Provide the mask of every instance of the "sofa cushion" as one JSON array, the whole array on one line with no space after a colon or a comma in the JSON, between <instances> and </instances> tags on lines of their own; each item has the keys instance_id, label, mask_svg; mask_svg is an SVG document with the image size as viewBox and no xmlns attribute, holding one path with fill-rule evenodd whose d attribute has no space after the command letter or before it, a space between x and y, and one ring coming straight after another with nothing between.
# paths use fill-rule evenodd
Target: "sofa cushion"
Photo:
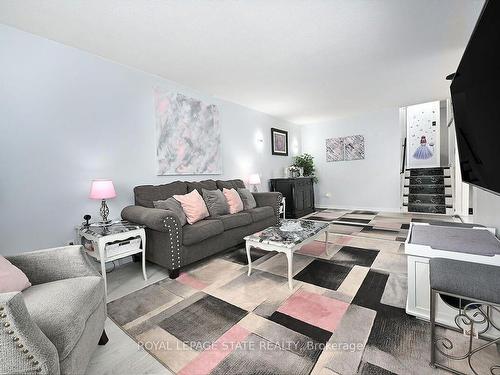
<instances>
[{"instance_id":1,"label":"sofa cushion","mask_svg":"<svg viewBox=\"0 0 500 375\"><path fill-rule=\"evenodd\" d=\"M265 207L257 207L249 210L243 211L251 214L254 223L265 219L269 217L274 216L274 210L272 207L268 206L263 206Z\"/></svg>"},{"instance_id":2,"label":"sofa cushion","mask_svg":"<svg viewBox=\"0 0 500 375\"><path fill-rule=\"evenodd\" d=\"M176 214L176 215L179 219L181 226L184 226L187 222L187 218L185 213L180 202L175 199L176 198L171 197L166 200L153 201L154 207L158 209L168 210L171 211Z\"/></svg>"},{"instance_id":3,"label":"sofa cushion","mask_svg":"<svg viewBox=\"0 0 500 375\"><path fill-rule=\"evenodd\" d=\"M228 230L234 228L244 226L252 223L252 216L248 213L244 212L240 212L235 214L231 214L223 215L216 218L221 221L222 221L224 228L224 230Z\"/></svg>"},{"instance_id":4,"label":"sofa cushion","mask_svg":"<svg viewBox=\"0 0 500 375\"><path fill-rule=\"evenodd\" d=\"M193 191L187 194L181 195L174 195L173 198L179 201L186 216L187 221L189 224L193 224L209 216L209 212L208 211L205 203L202 197L197 190L193 190Z\"/></svg>"},{"instance_id":5,"label":"sofa cushion","mask_svg":"<svg viewBox=\"0 0 500 375\"><path fill-rule=\"evenodd\" d=\"M221 190L223 190L223 188L230 189L234 188L235 189L241 188L245 188L245 185L243 181L239 179L235 179L233 180L217 180L216 183L217 187Z\"/></svg>"},{"instance_id":6,"label":"sofa cushion","mask_svg":"<svg viewBox=\"0 0 500 375\"><path fill-rule=\"evenodd\" d=\"M64 360L78 342L85 328L87 319L96 310L100 303L104 301L104 283L102 278L97 276L86 276L73 278L35 285L22 292L26 306L33 320L54 345L58 352L60 361Z\"/></svg>"},{"instance_id":7,"label":"sofa cushion","mask_svg":"<svg viewBox=\"0 0 500 375\"><path fill-rule=\"evenodd\" d=\"M182 195L188 192L186 182L177 181L167 184L159 185L155 186L153 185L146 185L136 186L134 189L135 204L141 206L145 207L154 208L153 201L164 200L168 199L174 195Z\"/></svg>"},{"instance_id":8,"label":"sofa cushion","mask_svg":"<svg viewBox=\"0 0 500 375\"><path fill-rule=\"evenodd\" d=\"M223 188L223 193L229 207L229 213L232 214L237 213L243 210L243 203L240 196L236 190L234 189L229 189Z\"/></svg>"},{"instance_id":9,"label":"sofa cushion","mask_svg":"<svg viewBox=\"0 0 500 375\"><path fill-rule=\"evenodd\" d=\"M229 214L229 207L224 195L220 190L209 190L203 189L203 198L205 202L206 206L211 217L217 217L223 215Z\"/></svg>"},{"instance_id":10,"label":"sofa cushion","mask_svg":"<svg viewBox=\"0 0 500 375\"><path fill-rule=\"evenodd\" d=\"M257 205L252 193L247 189L245 188L238 188L237 191L240 196L243 203L244 210L254 209Z\"/></svg>"},{"instance_id":11,"label":"sofa cushion","mask_svg":"<svg viewBox=\"0 0 500 375\"><path fill-rule=\"evenodd\" d=\"M202 180L204 181L194 182L186 182L187 186L188 192L191 192L196 189L200 194L201 196L202 194L202 189L211 190L217 190L217 186L215 181L213 180Z\"/></svg>"},{"instance_id":12,"label":"sofa cushion","mask_svg":"<svg viewBox=\"0 0 500 375\"><path fill-rule=\"evenodd\" d=\"M183 227L182 229L183 245L190 245L201 242L206 239L217 235L223 233L224 227L222 221L215 219L210 219L208 220L203 220L199 221L194 224L189 224Z\"/></svg>"}]
</instances>

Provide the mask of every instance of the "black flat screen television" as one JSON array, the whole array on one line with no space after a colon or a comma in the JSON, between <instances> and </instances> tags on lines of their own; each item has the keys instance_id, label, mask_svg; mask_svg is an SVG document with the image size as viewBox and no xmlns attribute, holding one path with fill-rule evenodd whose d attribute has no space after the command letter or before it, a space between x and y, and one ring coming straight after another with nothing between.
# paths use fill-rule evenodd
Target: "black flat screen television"
<instances>
[{"instance_id":1,"label":"black flat screen television","mask_svg":"<svg viewBox=\"0 0 500 375\"><path fill-rule=\"evenodd\" d=\"M452 100L461 172L463 181L500 195L500 46L500 0L489 0L485 4L454 77L450 88Z\"/></svg>"}]
</instances>

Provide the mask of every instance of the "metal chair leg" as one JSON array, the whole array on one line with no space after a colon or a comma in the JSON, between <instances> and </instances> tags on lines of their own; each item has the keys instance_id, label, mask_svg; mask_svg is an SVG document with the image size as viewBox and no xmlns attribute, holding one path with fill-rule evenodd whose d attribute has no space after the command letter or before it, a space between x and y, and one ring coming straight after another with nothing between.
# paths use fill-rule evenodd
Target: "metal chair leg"
<instances>
[{"instance_id":1,"label":"metal chair leg","mask_svg":"<svg viewBox=\"0 0 500 375\"><path fill-rule=\"evenodd\" d=\"M430 314L431 334L430 338L431 342L430 365L430 366L435 367L435 354L436 356L435 349L436 344L435 341L435 311L436 307L435 304L436 296L436 292L431 287L430 294Z\"/></svg>"}]
</instances>

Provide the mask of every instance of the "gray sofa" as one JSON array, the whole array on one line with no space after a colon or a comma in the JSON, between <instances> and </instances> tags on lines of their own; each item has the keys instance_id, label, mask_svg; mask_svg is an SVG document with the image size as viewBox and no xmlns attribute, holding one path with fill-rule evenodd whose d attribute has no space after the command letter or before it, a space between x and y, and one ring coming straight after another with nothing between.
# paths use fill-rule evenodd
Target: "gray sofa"
<instances>
[{"instance_id":1,"label":"gray sofa","mask_svg":"<svg viewBox=\"0 0 500 375\"><path fill-rule=\"evenodd\" d=\"M14 256L6 257L12 264L21 269L32 283L31 287L21 292L0 293L0 374L84 374L91 356L98 344L106 344L107 338L103 328L106 317L106 308L103 278L94 269L80 245L63 247L25 253Z\"/></svg>"},{"instance_id":2,"label":"gray sofa","mask_svg":"<svg viewBox=\"0 0 500 375\"><path fill-rule=\"evenodd\" d=\"M166 199L174 195L185 194L197 189L202 195L202 189L213 190L225 188L245 188L244 182L240 180L207 180L198 182L184 182L178 181L168 184L155 186L151 185L138 186L134 188L135 205L124 208L121 214L123 219L146 226L146 259L168 269L171 278L178 277L180 268L242 243L244 236L254 233L276 224L279 219L279 206L282 196L280 192L269 192L253 193L258 207L243 212L221 216L214 218L210 217L191 225L187 224L182 227L176 214L171 211L154 208L153 201Z\"/></svg>"}]
</instances>

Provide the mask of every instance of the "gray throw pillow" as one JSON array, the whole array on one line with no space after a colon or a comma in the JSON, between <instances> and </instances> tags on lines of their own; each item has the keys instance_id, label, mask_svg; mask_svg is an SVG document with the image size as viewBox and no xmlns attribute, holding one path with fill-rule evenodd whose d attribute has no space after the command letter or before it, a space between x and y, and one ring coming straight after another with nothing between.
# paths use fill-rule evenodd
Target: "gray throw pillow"
<instances>
[{"instance_id":1,"label":"gray throw pillow","mask_svg":"<svg viewBox=\"0 0 500 375\"><path fill-rule=\"evenodd\" d=\"M173 211L179 219L182 226L183 226L187 223L187 219L185 214L180 203L175 199L172 197L165 200L152 201L155 208Z\"/></svg>"},{"instance_id":2,"label":"gray throw pillow","mask_svg":"<svg viewBox=\"0 0 500 375\"><path fill-rule=\"evenodd\" d=\"M248 189L244 188L238 188L237 191L240 196L243 203L244 209L245 210L252 209L256 207L257 205L255 199L253 195Z\"/></svg>"},{"instance_id":3,"label":"gray throw pillow","mask_svg":"<svg viewBox=\"0 0 500 375\"><path fill-rule=\"evenodd\" d=\"M224 215L229 213L229 207L225 198L224 194L219 190L210 190L202 189L202 194L209 213L211 217L215 217Z\"/></svg>"}]
</instances>

